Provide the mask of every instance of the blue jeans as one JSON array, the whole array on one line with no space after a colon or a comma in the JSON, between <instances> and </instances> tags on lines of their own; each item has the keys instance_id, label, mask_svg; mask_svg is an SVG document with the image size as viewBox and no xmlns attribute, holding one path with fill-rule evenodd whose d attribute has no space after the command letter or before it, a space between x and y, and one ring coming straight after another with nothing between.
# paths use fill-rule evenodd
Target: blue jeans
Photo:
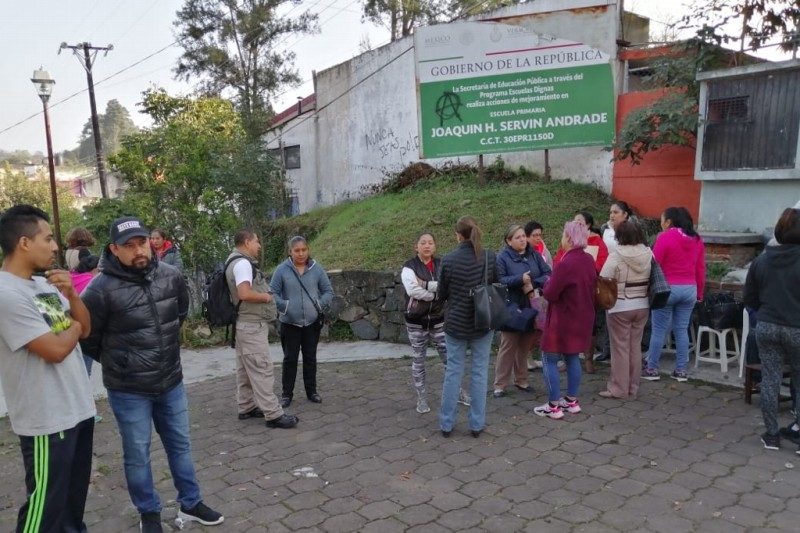
<instances>
[{"instance_id":1,"label":"blue jeans","mask_svg":"<svg viewBox=\"0 0 800 533\"><path fill-rule=\"evenodd\" d=\"M579 354L567 354L542 352L543 365L542 369L546 385L548 389L548 401L555 403L559 401L561 397L560 388L560 377L557 364L563 354L566 365L567 375L567 396L574 398L578 397L581 378L581 367Z\"/></svg>"},{"instance_id":2,"label":"blue jeans","mask_svg":"<svg viewBox=\"0 0 800 533\"><path fill-rule=\"evenodd\" d=\"M647 357L647 368L658 369L662 349L664 345L669 325L671 324L676 346L676 370L687 370L689 359L689 339L688 328L697 299L697 290L695 285L672 285L670 295L666 306L661 309L653 309L651 313L652 325L650 342Z\"/></svg>"},{"instance_id":3,"label":"blue jeans","mask_svg":"<svg viewBox=\"0 0 800 533\"><path fill-rule=\"evenodd\" d=\"M449 334L445 334L447 358L442 395L440 417L440 428L444 431L451 431L455 425L457 414L457 403L466 361L466 350L471 347L470 393L472 398L469 410L468 423L471 431L482 431L485 425L486 401L488 382L488 373L489 353L495 332L491 331L482 337L469 340L455 338Z\"/></svg>"},{"instance_id":4,"label":"blue jeans","mask_svg":"<svg viewBox=\"0 0 800 533\"><path fill-rule=\"evenodd\" d=\"M139 513L161 512L160 498L154 490L150 454L152 428L151 421L160 437L166 453L174 484L178 492L177 502L186 509L192 508L201 501L200 489L196 479L191 450L188 409L184 385L181 383L159 396L151 396L108 390L108 399L117 421L122 441L124 460L124 470L130 496Z\"/></svg>"}]
</instances>

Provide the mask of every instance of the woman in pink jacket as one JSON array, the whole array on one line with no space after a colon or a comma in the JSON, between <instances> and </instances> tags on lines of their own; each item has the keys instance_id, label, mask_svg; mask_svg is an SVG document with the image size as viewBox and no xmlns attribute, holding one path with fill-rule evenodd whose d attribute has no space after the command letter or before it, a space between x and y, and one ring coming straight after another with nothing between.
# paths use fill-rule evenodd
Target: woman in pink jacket
<instances>
[{"instance_id":1,"label":"woman in pink jacket","mask_svg":"<svg viewBox=\"0 0 800 533\"><path fill-rule=\"evenodd\" d=\"M671 323L676 346L676 366L671 378L683 383L688 380L687 370L689 359L688 349L689 343L688 329L695 303L703 300L703 292L705 281L705 265L703 241L694 229L693 220L687 209L680 207L668 207L661 216L661 226L664 231L657 237L653 251L656 262L660 265L671 288L671 293L667 304L664 308L651 310L652 328L646 368L642 369L642 379L653 381L660 380L659 361L669 324Z\"/></svg>"}]
</instances>

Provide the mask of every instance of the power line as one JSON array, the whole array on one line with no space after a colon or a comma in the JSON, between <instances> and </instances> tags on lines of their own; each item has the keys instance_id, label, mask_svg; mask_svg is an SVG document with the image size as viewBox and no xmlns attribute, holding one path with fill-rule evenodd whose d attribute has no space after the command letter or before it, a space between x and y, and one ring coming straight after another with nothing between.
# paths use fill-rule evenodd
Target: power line
<instances>
[{"instance_id":1,"label":"power line","mask_svg":"<svg viewBox=\"0 0 800 533\"><path fill-rule=\"evenodd\" d=\"M93 67L99 51L104 51L106 56L109 51L113 50L113 46L103 47L93 47L89 42L84 42L77 45L69 45L62 43L60 49L70 48L79 60L86 73L88 90L90 102L91 119L94 143L96 152L98 174L100 178L101 190L103 198L108 198L106 186L104 165L102 147L102 139L100 133L99 120L96 107L93 74ZM83 58L81 58L80 50L83 52Z\"/></svg>"},{"instance_id":2,"label":"power line","mask_svg":"<svg viewBox=\"0 0 800 533\"><path fill-rule=\"evenodd\" d=\"M399 59L414 48L413 44L400 53L395 57L348 88L325 105L315 110L316 114L328 107L351 92L353 90L369 79L377 74ZM287 129L281 132L281 135L287 133L304 122L305 120L287 128Z\"/></svg>"},{"instance_id":3,"label":"power line","mask_svg":"<svg viewBox=\"0 0 800 533\"><path fill-rule=\"evenodd\" d=\"M150 6L129 26L127 30L117 37L115 38L115 42L121 42L124 38L133 28L137 26L139 22L143 19L145 15L151 11L160 0L154 0Z\"/></svg>"},{"instance_id":4,"label":"power line","mask_svg":"<svg viewBox=\"0 0 800 533\"><path fill-rule=\"evenodd\" d=\"M177 44L177 40L164 47L133 63L103 79L96 82L95 85L99 85L127 71L161 53ZM41 115L43 112L39 111L0 131L0 135L20 125ZM87 91L88 89L82 89L62 99L57 101L49 106L50 109L68 101Z\"/></svg>"}]
</instances>

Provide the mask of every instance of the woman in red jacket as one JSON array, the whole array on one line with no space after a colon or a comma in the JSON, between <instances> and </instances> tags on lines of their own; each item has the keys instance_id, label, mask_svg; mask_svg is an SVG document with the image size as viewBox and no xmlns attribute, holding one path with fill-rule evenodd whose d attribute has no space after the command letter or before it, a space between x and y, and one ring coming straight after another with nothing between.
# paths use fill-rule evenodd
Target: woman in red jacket
<instances>
[{"instance_id":1,"label":"woman in red jacket","mask_svg":"<svg viewBox=\"0 0 800 533\"><path fill-rule=\"evenodd\" d=\"M588 229L576 220L565 225L562 241L564 252L549 281L543 288L543 294L549 305L541 344L544 376L548 391L548 402L532 411L536 414L555 419L563 418L563 410L573 414L581 412L578 397L581 375L579 354L588 344L592 333L597 277L594 260L584 251L587 245ZM557 364L561 355L565 359L567 370L567 394L562 398L560 392L560 379Z\"/></svg>"},{"instance_id":2,"label":"woman in red jacket","mask_svg":"<svg viewBox=\"0 0 800 533\"><path fill-rule=\"evenodd\" d=\"M594 226L594 219L592 215L585 211L577 211L573 220L582 224L586 227L589 233L585 252L589 253L594 259L596 272L599 274L605 264L609 254L608 249L599 232ZM591 319L593 324L592 334L587 346L583 351L585 358L585 371L590 374L595 374L594 359L596 340L597 336L605 326L606 316L604 312L599 312ZM563 256L564 250L560 249L553 263L558 263Z\"/></svg>"}]
</instances>

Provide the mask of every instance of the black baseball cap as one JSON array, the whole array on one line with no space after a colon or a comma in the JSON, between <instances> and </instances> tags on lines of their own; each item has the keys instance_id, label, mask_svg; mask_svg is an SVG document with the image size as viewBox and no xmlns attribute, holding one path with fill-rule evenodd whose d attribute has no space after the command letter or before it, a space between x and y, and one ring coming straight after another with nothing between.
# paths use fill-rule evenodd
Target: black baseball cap
<instances>
[{"instance_id":1,"label":"black baseball cap","mask_svg":"<svg viewBox=\"0 0 800 533\"><path fill-rule=\"evenodd\" d=\"M139 219L135 217L128 216L116 219L112 224L110 230L110 238L111 242L117 245L123 245L130 239L134 237L142 237L149 238L150 232Z\"/></svg>"}]
</instances>

